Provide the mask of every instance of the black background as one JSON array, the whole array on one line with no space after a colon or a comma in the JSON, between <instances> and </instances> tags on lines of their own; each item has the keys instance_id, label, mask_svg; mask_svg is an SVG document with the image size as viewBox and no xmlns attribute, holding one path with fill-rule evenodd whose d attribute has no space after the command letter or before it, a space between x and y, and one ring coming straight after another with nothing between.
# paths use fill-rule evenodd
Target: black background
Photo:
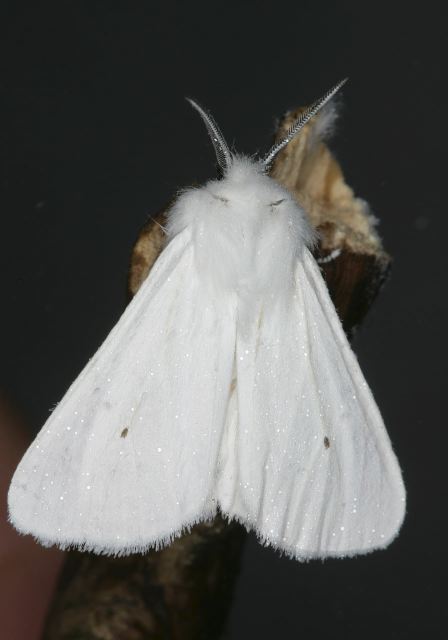
<instances>
[{"instance_id":1,"label":"black background","mask_svg":"<svg viewBox=\"0 0 448 640\"><path fill-rule=\"evenodd\" d=\"M299 564L257 544L253 536L247 545L229 626L229 638L421 638L446 638L447 617L443 585L446 568L447 455L445 330L447 325L446 280L447 265L446 146L445 55L446 24L438 7L429 3L412 8L408 3L297 2L81 2L35 3L28 8L3 1L0 11L0 120L2 386L17 399L37 431L57 401L119 317L126 303L126 276L131 249L137 233L150 214L159 210L179 187L214 177L214 154L202 123L183 96L195 97L212 111L227 137L239 151L251 153L269 148L275 118L288 108L311 102L342 77L351 77L343 92L343 110L332 146L357 194L369 201L380 222L380 232L394 260L393 274L354 340L354 348L380 406L404 473L408 494L408 514L400 536L389 549L356 559Z\"/></svg>"}]
</instances>

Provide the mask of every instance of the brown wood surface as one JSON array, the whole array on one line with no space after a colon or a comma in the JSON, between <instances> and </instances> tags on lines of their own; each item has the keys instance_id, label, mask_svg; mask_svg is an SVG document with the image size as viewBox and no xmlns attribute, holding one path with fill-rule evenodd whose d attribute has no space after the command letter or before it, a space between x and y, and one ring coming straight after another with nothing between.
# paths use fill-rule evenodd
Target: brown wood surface
<instances>
[{"instance_id":1,"label":"brown wood surface","mask_svg":"<svg viewBox=\"0 0 448 640\"><path fill-rule=\"evenodd\" d=\"M194 526L191 531L161 551L121 558L110 558L75 552L70 554L48 622L45 640L151 640L159 639L188 640L213 639L221 637L230 605L246 533L237 523L228 524L218 517L210 523ZM348 336L360 324L388 274L390 259L384 250L366 203L355 196L345 181L340 167L319 135L319 115L307 125L303 132L279 153L270 174L291 190L309 214L321 235L316 257L323 258L338 249L339 255L322 266L322 271ZM164 245L164 213L160 212L143 228L133 250L129 274L129 295L135 294ZM284 115L276 134L281 137L299 110Z\"/></svg>"}]
</instances>

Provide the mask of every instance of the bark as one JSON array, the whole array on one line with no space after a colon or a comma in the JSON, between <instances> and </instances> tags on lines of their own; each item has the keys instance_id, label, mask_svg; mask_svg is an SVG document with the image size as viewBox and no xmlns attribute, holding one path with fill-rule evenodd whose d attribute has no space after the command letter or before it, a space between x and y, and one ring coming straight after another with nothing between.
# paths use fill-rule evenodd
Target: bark
<instances>
[{"instance_id":1,"label":"bark","mask_svg":"<svg viewBox=\"0 0 448 640\"><path fill-rule=\"evenodd\" d=\"M218 516L213 522L199 525L161 551L124 558L108 558L75 552L70 554L47 626L45 640L127 639L211 640L221 637L230 605L246 533L237 523L228 524ZM345 183L342 171L326 144L317 135L318 121L315 117L305 128L301 134L279 153L270 174L292 191L305 208L320 233L320 242L315 256L322 261L321 267L335 305L348 335L359 325L377 294L388 273L391 258L385 253L366 203L355 197L351 188ZM131 296L135 294L164 245L164 211L154 216L141 231L132 254L129 275L129 291ZM298 114L297 110L285 115L278 128L277 136L281 137Z\"/></svg>"}]
</instances>

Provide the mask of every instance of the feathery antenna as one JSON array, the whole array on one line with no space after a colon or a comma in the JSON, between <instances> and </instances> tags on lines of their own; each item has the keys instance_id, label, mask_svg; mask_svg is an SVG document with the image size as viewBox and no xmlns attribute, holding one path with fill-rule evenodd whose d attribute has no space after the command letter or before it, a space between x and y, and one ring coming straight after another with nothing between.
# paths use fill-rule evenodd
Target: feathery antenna
<instances>
[{"instance_id":1,"label":"feathery antenna","mask_svg":"<svg viewBox=\"0 0 448 640\"><path fill-rule=\"evenodd\" d=\"M206 126L208 132L212 140L219 166L224 170L229 168L232 162L232 157L227 144L217 124L210 113L206 112L199 104L190 98L186 98L189 103L199 112Z\"/></svg>"},{"instance_id":2,"label":"feathery antenna","mask_svg":"<svg viewBox=\"0 0 448 640\"><path fill-rule=\"evenodd\" d=\"M346 77L331 89L322 97L305 110L291 126L287 132L285 137L271 148L262 161L267 170L278 152L288 144L300 131L309 120L334 96L348 80Z\"/></svg>"}]
</instances>

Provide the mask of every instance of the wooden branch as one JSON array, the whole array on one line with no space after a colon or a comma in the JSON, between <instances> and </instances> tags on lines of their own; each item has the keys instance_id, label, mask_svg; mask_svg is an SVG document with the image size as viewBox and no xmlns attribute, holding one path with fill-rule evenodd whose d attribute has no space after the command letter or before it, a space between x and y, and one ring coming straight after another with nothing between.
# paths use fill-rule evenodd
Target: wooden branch
<instances>
[{"instance_id":1,"label":"wooden branch","mask_svg":"<svg viewBox=\"0 0 448 640\"><path fill-rule=\"evenodd\" d=\"M71 553L47 627L46 640L119 639L134 640L151 639L196 640L201 637L210 640L221 636L230 604L246 532L236 523L228 524L219 516L213 522L194 526L190 533L178 539L162 551L116 559L75 552ZM384 251L365 202L357 198L345 182L341 169L326 145L316 134L318 119L314 118L299 136L280 152L272 169L272 176L291 190L308 212L321 237L316 258L327 258L322 267L331 295L348 334L361 322L388 273L390 258ZM164 245L163 225L166 216L162 211L142 229L133 251L129 275L129 292L134 295L145 278ZM298 114L298 110L283 117L277 134L280 138Z\"/></svg>"}]
</instances>

